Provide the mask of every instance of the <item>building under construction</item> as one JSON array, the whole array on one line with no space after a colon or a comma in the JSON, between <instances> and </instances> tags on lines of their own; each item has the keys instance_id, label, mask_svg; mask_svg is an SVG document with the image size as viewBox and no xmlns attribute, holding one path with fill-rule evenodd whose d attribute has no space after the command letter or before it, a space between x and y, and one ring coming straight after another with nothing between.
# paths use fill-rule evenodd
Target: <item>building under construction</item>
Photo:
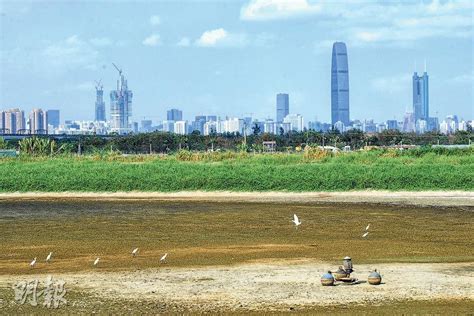
<instances>
[{"instance_id":1,"label":"building under construction","mask_svg":"<svg viewBox=\"0 0 474 316\"><path fill-rule=\"evenodd\" d=\"M105 108L105 103L103 100L103 86L100 81L96 82L96 92L95 113L95 121L106 121Z\"/></svg>"},{"instance_id":2,"label":"building under construction","mask_svg":"<svg viewBox=\"0 0 474 316\"><path fill-rule=\"evenodd\" d=\"M117 80L117 87L115 91L111 91L110 95L111 101L111 114L110 112L111 131L120 134L127 134L132 131L131 127L129 123L129 119L132 113L132 99L133 95L132 91L128 89L127 81L122 73L122 70L118 68L115 64L113 64L119 73L119 80Z\"/></svg>"}]
</instances>

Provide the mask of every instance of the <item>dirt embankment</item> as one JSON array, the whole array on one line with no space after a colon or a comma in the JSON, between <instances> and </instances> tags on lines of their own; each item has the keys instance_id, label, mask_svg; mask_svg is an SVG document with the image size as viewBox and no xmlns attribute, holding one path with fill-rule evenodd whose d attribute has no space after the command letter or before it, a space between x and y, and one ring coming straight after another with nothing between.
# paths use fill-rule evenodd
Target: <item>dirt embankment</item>
<instances>
[{"instance_id":1,"label":"dirt embankment","mask_svg":"<svg viewBox=\"0 0 474 316\"><path fill-rule=\"evenodd\" d=\"M474 192L458 191L426 191L416 192L368 191L332 192L237 192L217 191L213 192L199 191L171 192L170 193L158 192L28 192L0 193L0 200L36 200L40 199L47 200L81 199L100 200L139 200L143 199L150 200L201 201L228 202L262 202L267 203L271 202L286 203L296 202L301 203L322 203L326 202L343 203L365 203L398 204L429 206L474 206Z\"/></svg>"}]
</instances>

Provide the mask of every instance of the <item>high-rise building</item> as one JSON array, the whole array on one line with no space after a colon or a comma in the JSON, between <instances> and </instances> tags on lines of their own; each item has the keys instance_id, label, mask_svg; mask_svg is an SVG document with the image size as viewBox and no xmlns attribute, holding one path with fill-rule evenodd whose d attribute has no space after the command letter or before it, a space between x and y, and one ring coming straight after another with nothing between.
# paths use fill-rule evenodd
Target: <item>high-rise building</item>
<instances>
[{"instance_id":1,"label":"high-rise building","mask_svg":"<svg viewBox=\"0 0 474 316\"><path fill-rule=\"evenodd\" d=\"M208 123L210 121L218 122L216 121L218 120L216 115L208 115L207 118Z\"/></svg>"},{"instance_id":2,"label":"high-rise building","mask_svg":"<svg viewBox=\"0 0 474 316\"><path fill-rule=\"evenodd\" d=\"M2 111L3 115L2 114L3 121L1 133L8 134L17 134L25 132L25 119L24 112L16 108L17 109L11 109L4 111Z\"/></svg>"},{"instance_id":3,"label":"high-rise building","mask_svg":"<svg viewBox=\"0 0 474 316\"><path fill-rule=\"evenodd\" d=\"M283 120L289 113L289 95L285 93L278 93L276 97L276 122L283 122Z\"/></svg>"},{"instance_id":4,"label":"high-rise building","mask_svg":"<svg viewBox=\"0 0 474 316\"><path fill-rule=\"evenodd\" d=\"M150 132L152 129L152 120L142 120L141 123L141 132Z\"/></svg>"},{"instance_id":5,"label":"high-rise building","mask_svg":"<svg viewBox=\"0 0 474 316\"><path fill-rule=\"evenodd\" d=\"M30 114L29 119L29 123L30 133L33 134L46 134L47 132L47 113L41 109L33 109Z\"/></svg>"},{"instance_id":6,"label":"high-rise building","mask_svg":"<svg viewBox=\"0 0 474 316\"><path fill-rule=\"evenodd\" d=\"M119 72L119 80L117 80L117 86L116 90L111 91L110 95L111 103L111 131L120 134L126 134L131 132L131 127L129 123L129 119L132 113L132 99L133 95L132 91L128 89L127 81L122 73L122 70L116 67Z\"/></svg>"},{"instance_id":7,"label":"high-rise building","mask_svg":"<svg viewBox=\"0 0 474 316\"><path fill-rule=\"evenodd\" d=\"M289 123L290 125L290 130L299 132L303 130L304 128L304 121L302 116L298 114L289 114L284 118L283 123Z\"/></svg>"},{"instance_id":8,"label":"high-rise building","mask_svg":"<svg viewBox=\"0 0 474 316\"><path fill-rule=\"evenodd\" d=\"M6 134L6 132L4 128L5 127L4 123L5 125L5 111L1 110L3 111L0 111L0 134Z\"/></svg>"},{"instance_id":9,"label":"high-rise building","mask_svg":"<svg viewBox=\"0 0 474 316\"><path fill-rule=\"evenodd\" d=\"M349 103L349 82L348 61L346 45L342 42L336 42L333 44L332 55L331 80L331 121L333 125L340 121L346 126L350 126Z\"/></svg>"},{"instance_id":10,"label":"high-rise building","mask_svg":"<svg viewBox=\"0 0 474 316\"><path fill-rule=\"evenodd\" d=\"M420 120L428 120L429 116L429 96L428 79L428 75L426 70L422 76L418 76L417 72L414 72L413 77L413 110L415 121Z\"/></svg>"},{"instance_id":11,"label":"high-rise building","mask_svg":"<svg viewBox=\"0 0 474 316\"><path fill-rule=\"evenodd\" d=\"M427 127L428 131L435 131L439 129L439 121L437 117L429 117L427 121Z\"/></svg>"},{"instance_id":12,"label":"high-rise building","mask_svg":"<svg viewBox=\"0 0 474 316\"><path fill-rule=\"evenodd\" d=\"M195 121L193 122L192 123L192 131L199 131L201 135L204 133L204 125L206 122L206 116L201 115L195 117Z\"/></svg>"},{"instance_id":13,"label":"high-rise building","mask_svg":"<svg viewBox=\"0 0 474 316\"><path fill-rule=\"evenodd\" d=\"M414 113L410 112L406 112L404 118L403 125L403 129L401 129L405 132L415 132L415 127L416 122L414 118Z\"/></svg>"},{"instance_id":14,"label":"high-rise building","mask_svg":"<svg viewBox=\"0 0 474 316\"><path fill-rule=\"evenodd\" d=\"M174 122L174 133L177 134L183 135L187 134L187 128L188 126L186 121L181 120L179 121Z\"/></svg>"},{"instance_id":15,"label":"high-rise building","mask_svg":"<svg viewBox=\"0 0 474 316\"><path fill-rule=\"evenodd\" d=\"M174 125L175 121L170 120L166 120L162 122L162 131L165 132L173 133L174 131Z\"/></svg>"},{"instance_id":16,"label":"high-rise building","mask_svg":"<svg viewBox=\"0 0 474 316\"><path fill-rule=\"evenodd\" d=\"M105 107L105 103L103 99L103 85L98 81L96 87L95 86L96 92L95 113L95 121L106 121Z\"/></svg>"},{"instance_id":17,"label":"high-rise building","mask_svg":"<svg viewBox=\"0 0 474 316\"><path fill-rule=\"evenodd\" d=\"M46 111L47 123L48 125L52 125L54 128L58 128L60 124L60 110L48 110Z\"/></svg>"},{"instance_id":18,"label":"high-rise building","mask_svg":"<svg viewBox=\"0 0 474 316\"><path fill-rule=\"evenodd\" d=\"M397 130L398 128L398 124L397 120L387 120L387 125L386 123L387 129L392 130Z\"/></svg>"},{"instance_id":19,"label":"high-rise building","mask_svg":"<svg viewBox=\"0 0 474 316\"><path fill-rule=\"evenodd\" d=\"M181 121L182 119L182 111L178 109L171 109L167 111L167 120L170 121Z\"/></svg>"}]
</instances>

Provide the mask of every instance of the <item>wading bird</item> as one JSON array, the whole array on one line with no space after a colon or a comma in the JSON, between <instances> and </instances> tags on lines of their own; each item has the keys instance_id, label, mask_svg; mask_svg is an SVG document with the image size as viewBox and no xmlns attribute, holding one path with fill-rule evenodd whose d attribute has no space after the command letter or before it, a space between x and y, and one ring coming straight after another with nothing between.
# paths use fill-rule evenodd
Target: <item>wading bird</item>
<instances>
[{"instance_id":1,"label":"wading bird","mask_svg":"<svg viewBox=\"0 0 474 316\"><path fill-rule=\"evenodd\" d=\"M367 235L368 237L369 232L365 232L362 236L364 239Z\"/></svg>"},{"instance_id":2,"label":"wading bird","mask_svg":"<svg viewBox=\"0 0 474 316\"><path fill-rule=\"evenodd\" d=\"M136 256L138 252L138 248L134 248L136 249L133 249L132 253L131 253L134 258Z\"/></svg>"},{"instance_id":3,"label":"wading bird","mask_svg":"<svg viewBox=\"0 0 474 316\"><path fill-rule=\"evenodd\" d=\"M294 223L296 228L298 228L299 225L301 225L301 222L295 213L294 216L294 217L292 221Z\"/></svg>"},{"instance_id":4,"label":"wading bird","mask_svg":"<svg viewBox=\"0 0 474 316\"><path fill-rule=\"evenodd\" d=\"M100 258L98 257L97 257L93 264L94 266L98 266L97 265L99 262Z\"/></svg>"},{"instance_id":5,"label":"wading bird","mask_svg":"<svg viewBox=\"0 0 474 316\"><path fill-rule=\"evenodd\" d=\"M46 262L50 262L52 257L52 252L50 252L47 257L46 260Z\"/></svg>"},{"instance_id":6,"label":"wading bird","mask_svg":"<svg viewBox=\"0 0 474 316\"><path fill-rule=\"evenodd\" d=\"M34 266L36 263L37 258L35 257L31 263L30 262L30 267L34 267Z\"/></svg>"},{"instance_id":7,"label":"wading bird","mask_svg":"<svg viewBox=\"0 0 474 316\"><path fill-rule=\"evenodd\" d=\"M160 259L160 263L166 263L166 260L168 253L165 253Z\"/></svg>"},{"instance_id":8,"label":"wading bird","mask_svg":"<svg viewBox=\"0 0 474 316\"><path fill-rule=\"evenodd\" d=\"M365 231L366 230L367 232L370 226L370 222L366 227Z\"/></svg>"}]
</instances>

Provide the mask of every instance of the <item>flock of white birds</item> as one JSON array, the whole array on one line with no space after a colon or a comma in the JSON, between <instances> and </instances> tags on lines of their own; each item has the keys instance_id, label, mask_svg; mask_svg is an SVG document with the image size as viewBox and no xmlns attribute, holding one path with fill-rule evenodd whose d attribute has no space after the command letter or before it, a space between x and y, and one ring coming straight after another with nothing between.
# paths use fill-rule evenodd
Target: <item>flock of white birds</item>
<instances>
[{"instance_id":1,"label":"flock of white birds","mask_svg":"<svg viewBox=\"0 0 474 316\"><path fill-rule=\"evenodd\" d=\"M300 226L302 222L301 221L296 214L293 215L293 219L292 221L295 225L295 226L297 230L299 225ZM361 236L364 238L368 236L369 232L368 230L369 230L371 224L370 223L366 226L365 231L365 233Z\"/></svg>"},{"instance_id":2,"label":"flock of white birds","mask_svg":"<svg viewBox=\"0 0 474 316\"><path fill-rule=\"evenodd\" d=\"M160 264L162 264L166 263L166 259L168 255L168 253L165 253L160 259ZM47 256L45 261L48 263L51 262L52 258L53 252L50 252ZM136 257L138 254L138 252L139 248L134 248L131 253L132 255L132 257ZM35 257L31 262L29 266L33 268L36 264L37 260L37 257ZM100 257L98 257L94 260L93 265L94 266L98 266L100 259Z\"/></svg>"},{"instance_id":3,"label":"flock of white birds","mask_svg":"<svg viewBox=\"0 0 474 316\"><path fill-rule=\"evenodd\" d=\"M294 213L292 222L294 223L296 230L302 224L301 220L300 220L296 214L295 215ZM367 237L369 233L369 229L371 224L369 222L365 229L365 233L362 235L363 239ZM166 259L169 253L165 253L160 259L160 264L166 263ZM134 258L138 255L139 248L134 248L131 253ZM50 262L52 258L52 252L50 252L46 258L45 262ZM99 264L100 258L101 257L97 257L93 263L93 266L97 266ZM30 267L34 267L36 263L37 259L36 257L30 262Z\"/></svg>"}]
</instances>

